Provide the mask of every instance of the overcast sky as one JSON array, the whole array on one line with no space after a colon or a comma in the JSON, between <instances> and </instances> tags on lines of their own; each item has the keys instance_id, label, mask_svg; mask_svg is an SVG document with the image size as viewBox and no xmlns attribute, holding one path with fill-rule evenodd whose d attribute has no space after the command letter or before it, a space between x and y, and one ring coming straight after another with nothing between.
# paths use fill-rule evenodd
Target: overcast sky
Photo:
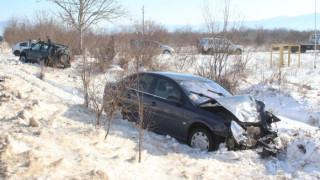
<instances>
[{"instance_id":1,"label":"overcast sky","mask_svg":"<svg viewBox=\"0 0 320 180\"><path fill-rule=\"evenodd\" d=\"M145 19L151 19L161 24L190 25L199 24L203 23L203 16L202 9L203 11L204 0L118 0L129 13L128 17L123 20L121 20L122 24L133 22L142 17L142 5L145 9ZM280 16L295 16L313 13L315 12L315 0L230 0L231 4L230 9L230 18L240 18L246 20L246 21L263 19ZM44 10L50 11L49 9L54 10L53 5L45 0L40 0L40 3L35 0L0 0L1 4L0 9L0 21L7 21L11 16L20 17L25 17L27 16L32 17L35 11ZM217 12L221 12L221 6L217 6L217 2L221 2L223 0L211 0L213 9ZM320 11L320 0L317 6L317 12Z\"/></svg>"}]
</instances>

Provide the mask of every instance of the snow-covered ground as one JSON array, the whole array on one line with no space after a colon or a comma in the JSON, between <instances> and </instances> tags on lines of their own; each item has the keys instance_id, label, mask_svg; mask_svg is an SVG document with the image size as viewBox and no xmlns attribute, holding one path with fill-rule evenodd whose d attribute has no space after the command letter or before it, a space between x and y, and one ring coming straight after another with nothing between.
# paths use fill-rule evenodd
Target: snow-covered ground
<instances>
[{"instance_id":1,"label":"snow-covered ground","mask_svg":"<svg viewBox=\"0 0 320 180\"><path fill-rule=\"evenodd\" d=\"M81 86L81 79L76 75L74 66L69 69L59 69L45 68L45 75L42 81L39 77L40 67L36 64L21 63L18 59L12 55L9 48L2 45L0 49L0 80L5 80L0 83L0 178L11 179L320 179L320 131L319 127L320 111L320 62L317 69L313 69L313 53L301 54L301 68L297 68L297 55L291 55L293 59L291 67L286 67L281 71L269 67L270 54L266 52L258 52L250 55L248 74L247 80L242 83L240 93L249 93L265 101L268 108L282 120L275 125L279 132L279 146L284 150L281 156L261 159L256 150L232 151L227 151L223 144L217 151L207 153L201 152L177 141L171 137L158 135L145 130L141 164L137 162L137 152L138 132L134 124L122 119L118 114L112 122L111 133L104 141L105 127L95 127L96 115L91 111L84 108L82 95L78 90ZM169 61L176 58L166 56L161 60ZM199 55L192 58L199 60L205 57ZM102 119L107 119L104 113ZM107 75L112 78L113 73Z\"/></svg>"}]
</instances>

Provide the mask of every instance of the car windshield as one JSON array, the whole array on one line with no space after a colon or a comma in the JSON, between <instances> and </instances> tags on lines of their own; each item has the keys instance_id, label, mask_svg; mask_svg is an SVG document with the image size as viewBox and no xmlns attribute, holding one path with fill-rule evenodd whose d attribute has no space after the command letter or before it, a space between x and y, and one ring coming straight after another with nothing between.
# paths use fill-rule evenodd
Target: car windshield
<instances>
[{"instance_id":1,"label":"car windshield","mask_svg":"<svg viewBox=\"0 0 320 180\"><path fill-rule=\"evenodd\" d=\"M209 39L201 39L200 44L202 45L206 43Z\"/></svg>"},{"instance_id":2,"label":"car windshield","mask_svg":"<svg viewBox=\"0 0 320 180\"><path fill-rule=\"evenodd\" d=\"M180 86L183 88L187 95L190 100L196 104L200 104L206 101L210 100L210 98L215 99L215 98L232 96L233 95L218 84L213 81L207 80L184 80L179 82Z\"/></svg>"}]
</instances>

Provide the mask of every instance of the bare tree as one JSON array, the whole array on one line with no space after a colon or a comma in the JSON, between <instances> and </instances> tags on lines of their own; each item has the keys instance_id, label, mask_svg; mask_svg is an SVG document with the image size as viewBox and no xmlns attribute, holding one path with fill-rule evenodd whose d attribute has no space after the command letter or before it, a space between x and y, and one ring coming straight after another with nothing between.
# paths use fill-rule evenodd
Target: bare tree
<instances>
[{"instance_id":1,"label":"bare tree","mask_svg":"<svg viewBox=\"0 0 320 180\"><path fill-rule=\"evenodd\" d=\"M77 71L78 75L80 75L82 82L82 90L84 97L85 105L88 109L90 100L89 97L89 87L91 79L92 68L89 63L87 59L86 53L83 53L85 54L81 56L81 61L79 65L77 67Z\"/></svg>"},{"instance_id":2,"label":"bare tree","mask_svg":"<svg viewBox=\"0 0 320 180\"><path fill-rule=\"evenodd\" d=\"M119 106L120 102L120 98L123 93L122 91L123 87L119 87L122 85L118 84L118 85L109 84L105 87L104 91L104 95L103 99L104 103L104 110L107 115L107 118L104 124L105 126L108 121L107 127L107 131L105 135L105 140L109 134L111 126L112 120L114 117L116 111L120 108ZM124 77L124 72L118 74L120 75L116 78L118 81Z\"/></svg>"},{"instance_id":3,"label":"bare tree","mask_svg":"<svg viewBox=\"0 0 320 180\"><path fill-rule=\"evenodd\" d=\"M220 30L220 26L216 19L213 19L215 12L212 5L208 0L204 1L203 13L205 22L206 22L207 32L212 39L208 40L209 47L206 53L210 56L206 60L203 65L198 68L198 74L207 78L215 81L221 84L227 85L231 88L227 73L227 66L229 59L230 55L234 53L234 50L231 43L227 38L228 37L229 21L230 0L223 0L224 4L224 8L222 9L223 21L223 27L221 32ZM240 62L237 67L242 67L247 64L242 62L241 56L236 62Z\"/></svg>"},{"instance_id":4,"label":"bare tree","mask_svg":"<svg viewBox=\"0 0 320 180\"><path fill-rule=\"evenodd\" d=\"M116 19L122 16L124 12L119 4L117 0L46 0L56 4L60 8L59 15L62 20L67 23L75 29L78 33L78 45L81 54L83 47L83 35L91 26L95 25L101 21L107 21L112 22Z\"/></svg>"}]
</instances>

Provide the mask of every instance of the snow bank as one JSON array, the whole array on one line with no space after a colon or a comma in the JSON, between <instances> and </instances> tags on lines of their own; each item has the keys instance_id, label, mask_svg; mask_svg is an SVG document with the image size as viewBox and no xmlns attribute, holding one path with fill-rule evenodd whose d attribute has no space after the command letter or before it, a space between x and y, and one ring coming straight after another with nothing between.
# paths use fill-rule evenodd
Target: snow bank
<instances>
[{"instance_id":1,"label":"snow bank","mask_svg":"<svg viewBox=\"0 0 320 180\"><path fill-rule=\"evenodd\" d=\"M279 145L283 150L281 157L261 159L256 150L234 151L228 151L223 143L217 151L205 153L181 143L171 137L158 135L148 131L143 131L144 141L142 155L142 163L137 163L137 150L138 134L135 124L122 119L119 113L113 121L109 137L104 141L105 128L93 126L96 116L92 112L82 106L83 102L81 94L78 90L81 85L80 79L76 76L74 67L65 70L45 68L45 78L41 81L37 76L40 69L38 65L19 62L17 58L10 54L0 52L0 79L5 79L0 84L0 178L13 179L316 179L320 179L319 154L319 131L318 124L309 122L311 116L319 118L319 98L319 70L314 71L309 69L293 70L287 70L289 87L284 87L261 80L272 76L267 67L256 62L266 60L269 54L263 53L255 53L250 60L251 72L247 82L243 83L242 92L246 92L259 97L267 102L267 107L280 117L282 121L277 123L275 127L279 133ZM304 84L306 89L299 92L299 85L309 76L315 77ZM198 61L207 57L195 56ZM308 62L310 55L302 56ZM164 56L163 60L170 61L170 57ZM37 122L35 126L28 126L33 121ZM112 73L104 75L112 79ZM114 71L121 71L115 65ZM102 119L107 119L104 113Z\"/></svg>"}]
</instances>

